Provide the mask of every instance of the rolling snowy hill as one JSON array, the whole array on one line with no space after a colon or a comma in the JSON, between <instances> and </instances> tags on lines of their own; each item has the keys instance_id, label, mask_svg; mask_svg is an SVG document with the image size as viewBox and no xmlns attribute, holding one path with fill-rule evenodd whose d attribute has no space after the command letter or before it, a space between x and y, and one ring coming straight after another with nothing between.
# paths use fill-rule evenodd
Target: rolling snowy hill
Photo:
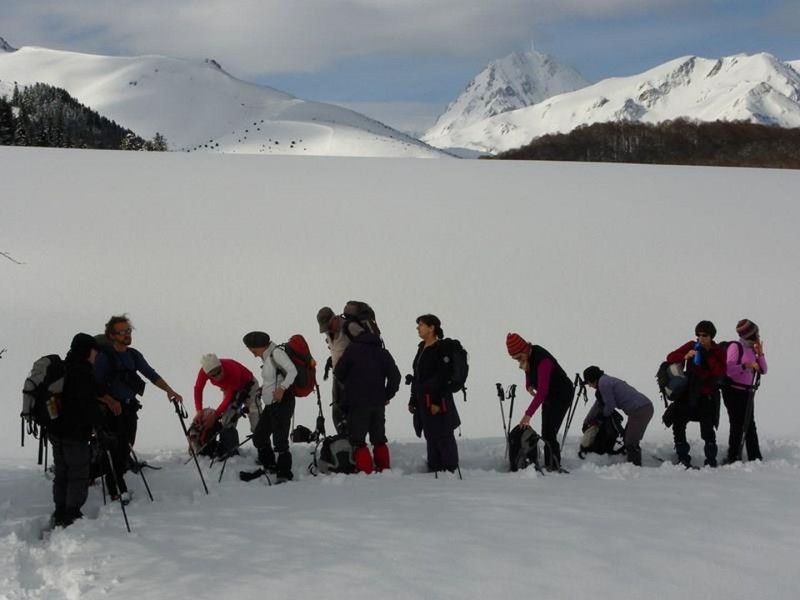
<instances>
[{"instance_id":1,"label":"rolling snowy hill","mask_svg":"<svg viewBox=\"0 0 800 600\"><path fill-rule=\"evenodd\" d=\"M193 61L158 56L118 57L100 56L25 46L15 51L7 44L6 52L0 54L0 94L10 95L14 84L25 85L42 82L63 88L82 103L108 118L146 138L152 138L157 131L166 137L171 150L259 154L404 157L437 157L443 154L419 141L351 110L328 104L305 101L275 89L242 81L231 76L213 60Z\"/></svg>"},{"instance_id":2,"label":"rolling snowy hill","mask_svg":"<svg viewBox=\"0 0 800 600\"><path fill-rule=\"evenodd\" d=\"M504 113L436 135L429 131L423 138L438 147L464 148L487 153L496 153L525 145L536 137L551 133L566 133L579 126L593 123L623 120L656 122L683 117L704 121L723 120L741 120L784 127L800 127L800 72L769 54L731 56L718 59L707 59L694 56L679 58L637 75L629 77L608 79L572 92L552 97L532 106Z\"/></svg>"}]
</instances>

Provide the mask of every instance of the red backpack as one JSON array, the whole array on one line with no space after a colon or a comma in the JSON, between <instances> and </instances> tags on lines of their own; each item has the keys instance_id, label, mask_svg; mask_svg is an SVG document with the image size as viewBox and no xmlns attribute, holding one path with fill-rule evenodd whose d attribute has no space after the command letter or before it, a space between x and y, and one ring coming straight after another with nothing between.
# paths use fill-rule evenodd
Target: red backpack
<instances>
[{"instance_id":1,"label":"red backpack","mask_svg":"<svg viewBox=\"0 0 800 600\"><path fill-rule=\"evenodd\" d=\"M311 355L309 346L304 337L300 334L296 334L291 336L287 342L278 346L284 350L297 369L297 376L290 387L295 397L305 397L309 395L313 392L317 385L316 376L316 361Z\"/></svg>"}]
</instances>

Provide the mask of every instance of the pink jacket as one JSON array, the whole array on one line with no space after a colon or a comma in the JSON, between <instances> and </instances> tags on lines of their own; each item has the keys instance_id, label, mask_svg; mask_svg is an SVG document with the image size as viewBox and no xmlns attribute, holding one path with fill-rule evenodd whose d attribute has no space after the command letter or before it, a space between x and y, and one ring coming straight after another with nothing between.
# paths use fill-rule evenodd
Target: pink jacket
<instances>
[{"instance_id":1,"label":"pink jacket","mask_svg":"<svg viewBox=\"0 0 800 600\"><path fill-rule=\"evenodd\" d=\"M727 348L727 357L726 374L730 379L733 387L738 387L745 388L753 384L755 376L755 372L748 366L757 361L763 375L767 373L767 363L764 355L756 356L753 348L752 343L742 340L737 342L731 342Z\"/></svg>"}]
</instances>

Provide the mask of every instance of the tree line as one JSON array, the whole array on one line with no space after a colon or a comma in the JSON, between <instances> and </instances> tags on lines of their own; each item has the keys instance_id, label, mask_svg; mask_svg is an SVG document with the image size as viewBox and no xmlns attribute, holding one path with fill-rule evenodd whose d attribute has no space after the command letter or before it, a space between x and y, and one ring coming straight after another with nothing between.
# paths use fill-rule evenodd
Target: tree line
<instances>
[{"instance_id":1,"label":"tree line","mask_svg":"<svg viewBox=\"0 0 800 600\"><path fill-rule=\"evenodd\" d=\"M0 145L101 149L168 151L167 140L158 132L152 140L146 140L85 106L72 97L66 90L42 83L20 88L16 84L11 97L0 97Z\"/></svg>"},{"instance_id":2,"label":"tree line","mask_svg":"<svg viewBox=\"0 0 800 600\"><path fill-rule=\"evenodd\" d=\"M602 162L779 168L800 168L800 128L784 128L739 121L697 122L683 118L654 124L624 121L600 123L582 126L566 134L552 134L539 137L526 146L499 154L495 158L505 159Z\"/></svg>"}]
</instances>

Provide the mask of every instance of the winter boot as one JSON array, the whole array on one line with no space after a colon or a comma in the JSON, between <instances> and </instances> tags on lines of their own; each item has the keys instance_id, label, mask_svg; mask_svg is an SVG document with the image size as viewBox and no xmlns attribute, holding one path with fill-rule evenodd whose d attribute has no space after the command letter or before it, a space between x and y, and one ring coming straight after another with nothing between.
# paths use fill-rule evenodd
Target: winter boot
<instances>
[{"instance_id":1,"label":"winter boot","mask_svg":"<svg viewBox=\"0 0 800 600\"><path fill-rule=\"evenodd\" d=\"M642 467L642 462L641 449L638 445L632 446L626 446L626 458L627 462L631 463L637 466Z\"/></svg>"},{"instance_id":2,"label":"winter boot","mask_svg":"<svg viewBox=\"0 0 800 600\"><path fill-rule=\"evenodd\" d=\"M354 450L354 459L356 472L362 472L370 475L373 471L373 460L369 450L366 446L362 446ZM388 457L388 448L387 450L387 459Z\"/></svg>"},{"instance_id":3,"label":"winter boot","mask_svg":"<svg viewBox=\"0 0 800 600\"><path fill-rule=\"evenodd\" d=\"M691 467L691 457L689 453L690 447L688 443L684 442L675 442L675 449L679 463L688 468Z\"/></svg>"},{"instance_id":4,"label":"winter boot","mask_svg":"<svg viewBox=\"0 0 800 600\"><path fill-rule=\"evenodd\" d=\"M291 453L287 451L288 452L279 452L276 463L277 470L276 471L276 479L277 483L282 483L293 479L292 466L292 457Z\"/></svg>"},{"instance_id":5,"label":"winter boot","mask_svg":"<svg viewBox=\"0 0 800 600\"><path fill-rule=\"evenodd\" d=\"M718 449L716 443L706 443L704 447L705 459L704 464L710 467L715 468L717 467L717 457Z\"/></svg>"},{"instance_id":6,"label":"winter boot","mask_svg":"<svg viewBox=\"0 0 800 600\"><path fill-rule=\"evenodd\" d=\"M390 469L390 456L387 444L381 444L374 446L373 451L376 471L381 472L381 471Z\"/></svg>"}]
</instances>

